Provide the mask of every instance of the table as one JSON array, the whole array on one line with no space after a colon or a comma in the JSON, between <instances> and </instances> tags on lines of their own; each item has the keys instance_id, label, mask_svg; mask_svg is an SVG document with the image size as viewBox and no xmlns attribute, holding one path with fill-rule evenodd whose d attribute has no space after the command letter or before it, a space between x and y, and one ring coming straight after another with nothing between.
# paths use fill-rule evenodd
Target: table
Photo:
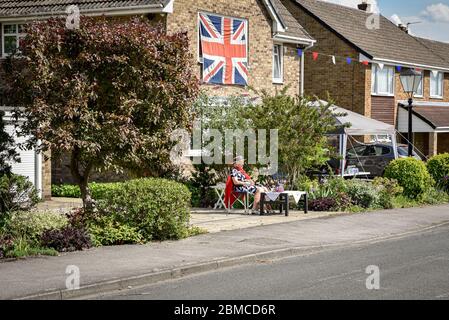
<instances>
[{"instance_id":1,"label":"table","mask_svg":"<svg viewBox=\"0 0 449 320\"><path fill-rule=\"evenodd\" d=\"M308 212L308 196L307 192L301 191L285 191L283 192L269 192L261 194L260 209L260 214L263 215L263 209L266 202L276 203L280 203L280 214L282 214L283 208L285 212L285 216L289 216L289 198L292 197L294 198L296 204L298 205L301 198L304 198L305 205L304 206L304 213L307 214Z\"/></svg>"},{"instance_id":2,"label":"table","mask_svg":"<svg viewBox=\"0 0 449 320\"><path fill-rule=\"evenodd\" d=\"M225 189L226 185L224 183L220 183L215 186L210 187L213 189L214 189L218 197L218 199L214 206L214 210L219 209L225 209L226 207L224 200L225 194Z\"/></svg>"}]
</instances>

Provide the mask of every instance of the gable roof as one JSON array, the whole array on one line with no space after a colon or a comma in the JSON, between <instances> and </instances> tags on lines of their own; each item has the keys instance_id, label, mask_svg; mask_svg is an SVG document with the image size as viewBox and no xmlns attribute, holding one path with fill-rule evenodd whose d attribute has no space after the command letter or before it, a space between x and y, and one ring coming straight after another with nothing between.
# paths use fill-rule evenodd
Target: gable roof
<instances>
[{"instance_id":1,"label":"gable roof","mask_svg":"<svg viewBox=\"0 0 449 320\"><path fill-rule=\"evenodd\" d=\"M150 10L161 11L165 6L169 4L170 0L37 0L33 1L27 0L0 0L0 18L24 17L47 16L64 14L66 9L70 5L77 5L82 13L92 13L107 10L115 11L135 9L138 10Z\"/></svg>"},{"instance_id":2,"label":"gable roof","mask_svg":"<svg viewBox=\"0 0 449 320\"><path fill-rule=\"evenodd\" d=\"M316 41L312 37L304 28L294 17L290 12L280 0L270 0L271 3L279 17L284 27L284 31L280 33L280 37L289 38L293 38L302 39L306 41L312 43Z\"/></svg>"},{"instance_id":3,"label":"gable roof","mask_svg":"<svg viewBox=\"0 0 449 320\"><path fill-rule=\"evenodd\" d=\"M380 62L425 68L431 68L449 70L449 63L431 51L412 36L401 30L393 23L382 15L379 16L380 24L379 28L368 29L366 25L367 21L372 14L361 10L326 2L315 0L294 0L301 8L343 39L368 58Z\"/></svg>"},{"instance_id":4,"label":"gable roof","mask_svg":"<svg viewBox=\"0 0 449 320\"><path fill-rule=\"evenodd\" d=\"M449 63L449 43L432 40L418 37L415 37L415 39L425 46L435 54L437 55L444 60Z\"/></svg>"}]
</instances>

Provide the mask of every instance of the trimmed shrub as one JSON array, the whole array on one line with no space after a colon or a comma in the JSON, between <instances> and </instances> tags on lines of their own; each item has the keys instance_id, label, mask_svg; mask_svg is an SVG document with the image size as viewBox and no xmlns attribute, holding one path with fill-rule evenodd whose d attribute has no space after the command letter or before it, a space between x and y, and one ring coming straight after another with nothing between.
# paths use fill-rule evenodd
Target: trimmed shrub
<instances>
[{"instance_id":1,"label":"trimmed shrub","mask_svg":"<svg viewBox=\"0 0 449 320\"><path fill-rule=\"evenodd\" d=\"M55 212L16 212L11 215L11 218L8 224L8 233L15 237L25 237L32 241L38 241L41 235L47 230L62 229L68 225L68 220L66 216Z\"/></svg>"},{"instance_id":2,"label":"trimmed shrub","mask_svg":"<svg viewBox=\"0 0 449 320\"><path fill-rule=\"evenodd\" d=\"M385 170L384 177L397 180L400 186L404 188L404 195L412 199L420 197L432 187L433 181L425 165L422 161L409 157L411 158L404 158L395 160L390 163Z\"/></svg>"},{"instance_id":3,"label":"trimmed shrub","mask_svg":"<svg viewBox=\"0 0 449 320\"><path fill-rule=\"evenodd\" d=\"M88 231L91 236L92 242L94 246L111 245L135 244L139 244L144 242L142 235L138 232L137 228L129 226L126 224L121 224L115 220L113 216L103 216L93 221L95 222L89 224Z\"/></svg>"},{"instance_id":4,"label":"trimmed shrub","mask_svg":"<svg viewBox=\"0 0 449 320\"><path fill-rule=\"evenodd\" d=\"M80 189L78 185L73 185L66 184L62 185L52 185L52 196L55 197L80 198L81 198L81 194ZM97 183L93 182L88 184L91 192L92 198L98 200L103 199L105 194L114 189L120 188L121 183Z\"/></svg>"},{"instance_id":5,"label":"trimmed shrub","mask_svg":"<svg viewBox=\"0 0 449 320\"><path fill-rule=\"evenodd\" d=\"M1 215L7 212L22 211L27 211L34 207L39 201L38 195L33 185L26 177L18 175L13 174L9 175L4 175L0 176L0 215ZM0 223L2 222L0 216Z\"/></svg>"},{"instance_id":6,"label":"trimmed shrub","mask_svg":"<svg viewBox=\"0 0 449 320\"><path fill-rule=\"evenodd\" d=\"M105 193L104 198L97 203L100 212L112 215L119 224L125 224L137 230L143 237L144 241L159 240L178 239L188 236L191 194L186 186L180 183L163 179L148 178L144 179L139 179L121 183L119 188L115 188Z\"/></svg>"},{"instance_id":7,"label":"trimmed shrub","mask_svg":"<svg viewBox=\"0 0 449 320\"><path fill-rule=\"evenodd\" d=\"M65 228L57 230L51 230L45 231L42 235L40 240L41 244L45 247L54 249L60 252L68 252L86 249L92 247L91 239L89 235L85 229L81 228L75 228L71 226L64 227Z\"/></svg>"},{"instance_id":8,"label":"trimmed shrub","mask_svg":"<svg viewBox=\"0 0 449 320\"><path fill-rule=\"evenodd\" d=\"M449 153L445 153L443 154L437 155L431 158L427 163L427 167L430 174L435 181L438 187L444 190L449 191Z\"/></svg>"}]
</instances>

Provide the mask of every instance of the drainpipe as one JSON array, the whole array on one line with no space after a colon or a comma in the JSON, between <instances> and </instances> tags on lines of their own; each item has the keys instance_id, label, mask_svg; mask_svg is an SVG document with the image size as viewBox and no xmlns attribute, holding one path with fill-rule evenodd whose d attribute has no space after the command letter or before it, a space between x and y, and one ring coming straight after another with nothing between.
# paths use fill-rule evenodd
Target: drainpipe
<instances>
[{"instance_id":1,"label":"drainpipe","mask_svg":"<svg viewBox=\"0 0 449 320\"><path fill-rule=\"evenodd\" d=\"M312 43L312 44L304 48L302 52L301 61L301 67L300 65L301 73L301 84L300 95L303 96L304 96L304 67L305 51L306 51L314 46L314 43Z\"/></svg>"},{"instance_id":2,"label":"drainpipe","mask_svg":"<svg viewBox=\"0 0 449 320\"><path fill-rule=\"evenodd\" d=\"M38 193L39 199L43 199L42 177L42 159L43 161L42 152L38 150L41 144L41 141L38 141L35 151L35 187Z\"/></svg>"}]
</instances>

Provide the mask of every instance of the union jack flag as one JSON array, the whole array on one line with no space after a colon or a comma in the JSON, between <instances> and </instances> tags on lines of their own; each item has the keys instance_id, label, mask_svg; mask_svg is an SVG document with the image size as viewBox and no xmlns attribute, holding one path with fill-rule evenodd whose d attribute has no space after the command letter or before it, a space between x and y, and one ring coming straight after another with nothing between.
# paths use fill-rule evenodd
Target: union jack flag
<instances>
[{"instance_id":1,"label":"union jack flag","mask_svg":"<svg viewBox=\"0 0 449 320\"><path fill-rule=\"evenodd\" d=\"M222 17L210 14L199 13L200 27L201 47L203 59L203 82L207 83L246 86L248 81L247 52L247 21L242 19Z\"/></svg>"}]
</instances>

